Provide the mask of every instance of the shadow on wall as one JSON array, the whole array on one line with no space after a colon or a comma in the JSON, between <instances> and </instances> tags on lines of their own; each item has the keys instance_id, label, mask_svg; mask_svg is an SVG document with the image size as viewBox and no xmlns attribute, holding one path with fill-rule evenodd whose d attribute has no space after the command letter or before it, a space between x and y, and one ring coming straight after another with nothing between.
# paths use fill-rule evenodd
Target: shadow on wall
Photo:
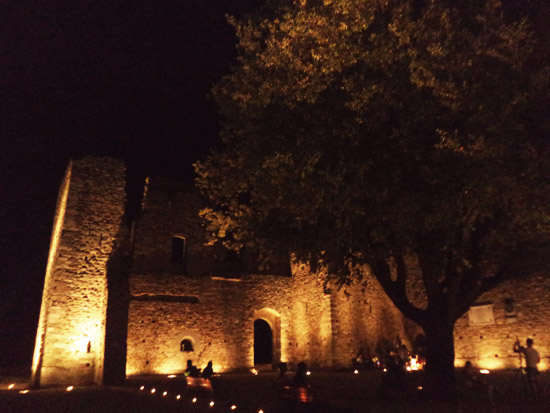
<instances>
[{"instance_id":1,"label":"shadow on wall","mask_svg":"<svg viewBox=\"0 0 550 413\"><path fill-rule=\"evenodd\" d=\"M125 224L121 224L117 234L115 246L107 263L107 281L108 297L106 321L105 354L103 382L108 385L122 385L126 378L127 339L128 333L129 292L128 277L128 271L131 258L131 248L130 231Z\"/></svg>"}]
</instances>

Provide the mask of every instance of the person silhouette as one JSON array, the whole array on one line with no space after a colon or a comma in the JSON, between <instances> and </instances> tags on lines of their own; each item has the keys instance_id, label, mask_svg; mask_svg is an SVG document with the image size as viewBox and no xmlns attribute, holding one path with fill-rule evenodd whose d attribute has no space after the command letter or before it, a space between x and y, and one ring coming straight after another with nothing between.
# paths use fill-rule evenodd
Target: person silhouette
<instances>
[{"instance_id":1,"label":"person silhouette","mask_svg":"<svg viewBox=\"0 0 550 413\"><path fill-rule=\"evenodd\" d=\"M213 373L212 361L209 361L207 365L203 370L201 376L202 378L209 379L212 377Z\"/></svg>"}]
</instances>

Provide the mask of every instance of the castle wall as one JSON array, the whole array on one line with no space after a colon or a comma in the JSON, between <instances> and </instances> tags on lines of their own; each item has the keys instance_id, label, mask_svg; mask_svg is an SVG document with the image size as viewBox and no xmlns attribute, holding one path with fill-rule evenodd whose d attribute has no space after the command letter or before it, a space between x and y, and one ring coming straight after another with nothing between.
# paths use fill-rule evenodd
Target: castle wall
<instances>
[{"instance_id":1,"label":"castle wall","mask_svg":"<svg viewBox=\"0 0 550 413\"><path fill-rule=\"evenodd\" d=\"M205 231L201 229L200 218L198 214L204 202L196 193L193 187L180 184L174 184L155 177L147 186L144 198L142 215L136 225L133 249L132 269L134 273L149 274L164 274L210 275L214 268L214 259L220 248L208 244ZM185 259L181 262L172 262L172 239L175 235L185 237Z\"/></svg>"},{"instance_id":2,"label":"castle wall","mask_svg":"<svg viewBox=\"0 0 550 413\"><path fill-rule=\"evenodd\" d=\"M108 289L111 293L111 331L116 333L127 320L127 334L112 334L111 347L127 341L127 348L108 353L107 359L123 374L123 361L126 354L126 375L182 373L189 358L201 368L211 359L217 372L255 368L255 321L264 319L272 333L272 365L282 360L294 365L303 360L313 367L348 367L360 349L373 357L380 348L387 348L401 342L409 346L422 329L403 317L371 274L365 273L366 287L354 285L340 289L324 284L324 274L315 274L304 264L294 263L289 276L284 265L261 266L251 259L244 267L226 259L230 256L220 245L211 245L197 215L204 202L191 188L158 180L151 181L146 190L142 213L131 236L133 256L127 255L129 236L121 224L125 200L124 166L121 162L105 158L86 158L70 164L60 189L47 268L33 364L33 381L41 385L101 383L105 361L106 316ZM516 338L532 337L543 358L542 368L549 367L550 335L548 331L550 288L548 277L537 276L508 282L483 295L471 311L458 320L455 327L456 365L461 366L467 360L489 369L518 367L518 357L511 349ZM420 308L426 305L418 271L408 287L409 296ZM180 259L174 260L174 238L182 242ZM181 343L192 343L192 351Z\"/></svg>"},{"instance_id":3,"label":"castle wall","mask_svg":"<svg viewBox=\"0 0 550 413\"><path fill-rule=\"evenodd\" d=\"M324 292L322 277L308 272L305 266L296 265L293 278L273 276L248 276L237 279L226 279L219 277L154 276L148 275L133 276L130 280L131 301L129 315L127 374L173 374L184 371L187 358L201 366L212 360L216 371L222 372L254 367L253 351L254 339L253 322L259 318L267 319L276 337L273 362L286 361L293 365L303 360L313 367L349 367L352 359L361 347L374 356L377 347L395 343L396 337L408 346L419 329L406 321L373 279L369 284L369 290L341 291ZM189 338L194 344L194 353L181 352L181 341ZM274 314L274 319L262 314Z\"/></svg>"},{"instance_id":4,"label":"castle wall","mask_svg":"<svg viewBox=\"0 0 550 413\"><path fill-rule=\"evenodd\" d=\"M467 313L456 322L454 331L455 351L455 365L462 366L468 359L479 367L488 369L519 368L518 354L512 351L514 343L518 337L524 347L526 338L530 337L534 339L535 347L541 355L541 363L538 369L548 369L550 365L550 331L547 326L550 319L550 278L541 275L508 281L481 296L477 301L477 305L487 305L491 307L494 321L478 325L472 325L471 314Z\"/></svg>"},{"instance_id":5,"label":"castle wall","mask_svg":"<svg viewBox=\"0 0 550 413\"><path fill-rule=\"evenodd\" d=\"M373 354L379 343L394 343L397 337L409 345L409 332L402 316L385 295L376 281L371 276L366 292L359 287L349 287L351 295L333 288L325 291L323 274L313 274L305 264L292 265L292 277L277 275L235 275L225 272L217 259L224 252L217 246L208 244L205 231L200 224L198 213L204 203L192 190L156 179L151 181L146 192L143 214L135 228L134 257L130 287L131 300L129 309L127 374L175 373L184 370L187 358L199 364L212 360L218 372L254 367L254 321L259 318L267 321L274 335L273 363L284 361L294 365L303 360L314 367L347 367L360 348L364 347ZM171 262L171 240L176 234L186 238L185 266ZM197 344L191 353L181 351L181 341L187 338Z\"/></svg>"},{"instance_id":6,"label":"castle wall","mask_svg":"<svg viewBox=\"0 0 550 413\"><path fill-rule=\"evenodd\" d=\"M107 302L107 282L106 275L107 263L115 245L124 209L125 195L125 169L122 162L106 158L86 158L71 163L62 184L55 219L45 281L33 367L34 382L41 385L101 383L103 371L105 329L105 317Z\"/></svg>"},{"instance_id":7,"label":"castle wall","mask_svg":"<svg viewBox=\"0 0 550 413\"><path fill-rule=\"evenodd\" d=\"M333 287L332 292L333 341L335 366L348 367L361 348L364 354L373 357L378 354L379 349L389 350L389 347L393 348L400 342L412 349L411 343L417 335L421 333L421 329L403 316L387 296L378 282L373 276L367 273L365 277L366 282L365 286L358 284L339 289Z\"/></svg>"}]
</instances>

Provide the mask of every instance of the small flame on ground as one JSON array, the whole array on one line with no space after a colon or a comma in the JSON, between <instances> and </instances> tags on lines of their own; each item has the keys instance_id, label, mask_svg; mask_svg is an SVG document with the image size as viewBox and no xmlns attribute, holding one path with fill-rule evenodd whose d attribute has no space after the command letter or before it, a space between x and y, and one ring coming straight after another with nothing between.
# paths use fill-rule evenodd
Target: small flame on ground
<instances>
[{"instance_id":1,"label":"small flame on ground","mask_svg":"<svg viewBox=\"0 0 550 413\"><path fill-rule=\"evenodd\" d=\"M165 396L168 394L167 391L164 391L162 395Z\"/></svg>"},{"instance_id":2,"label":"small flame on ground","mask_svg":"<svg viewBox=\"0 0 550 413\"><path fill-rule=\"evenodd\" d=\"M176 397L176 398L178 401L181 397L182 396L178 394Z\"/></svg>"},{"instance_id":3,"label":"small flame on ground","mask_svg":"<svg viewBox=\"0 0 550 413\"><path fill-rule=\"evenodd\" d=\"M211 401L209 405L212 407L213 405L214 407L214 401Z\"/></svg>"},{"instance_id":4,"label":"small flame on ground","mask_svg":"<svg viewBox=\"0 0 550 413\"><path fill-rule=\"evenodd\" d=\"M12 383L12 385L11 383L8 387L8 389L12 390L11 389L16 385Z\"/></svg>"},{"instance_id":5,"label":"small flame on ground","mask_svg":"<svg viewBox=\"0 0 550 413\"><path fill-rule=\"evenodd\" d=\"M23 390L22 390L18 393L25 394L29 393L29 390L27 389Z\"/></svg>"},{"instance_id":6,"label":"small flame on ground","mask_svg":"<svg viewBox=\"0 0 550 413\"><path fill-rule=\"evenodd\" d=\"M156 392L156 389L154 388L150 390L152 391L151 392L152 394Z\"/></svg>"},{"instance_id":7,"label":"small flame on ground","mask_svg":"<svg viewBox=\"0 0 550 413\"><path fill-rule=\"evenodd\" d=\"M72 386L68 386L66 389L66 391L72 391L74 387Z\"/></svg>"},{"instance_id":8,"label":"small flame on ground","mask_svg":"<svg viewBox=\"0 0 550 413\"><path fill-rule=\"evenodd\" d=\"M193 401L191 402L196 403L197 399L196 397L191 400Z\"/></svg>"}]
</instances>

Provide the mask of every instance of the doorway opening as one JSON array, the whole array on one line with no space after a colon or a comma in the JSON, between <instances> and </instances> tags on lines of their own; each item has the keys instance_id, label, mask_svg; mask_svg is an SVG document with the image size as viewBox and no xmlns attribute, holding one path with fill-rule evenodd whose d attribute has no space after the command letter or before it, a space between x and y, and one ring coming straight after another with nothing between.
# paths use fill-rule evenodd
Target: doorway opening
<instances>
[{"instance_id":1,"label":"doorway opening","mask_svg":"<svg viewBox=\"0 0 550 413\"><path fill-rule=\"evenodd\" d=\"M273 333L269 324L269 323L262 319L258 319L254 321L254 365L263 364L273 364Z\"/></svg>"}]
</instances>

